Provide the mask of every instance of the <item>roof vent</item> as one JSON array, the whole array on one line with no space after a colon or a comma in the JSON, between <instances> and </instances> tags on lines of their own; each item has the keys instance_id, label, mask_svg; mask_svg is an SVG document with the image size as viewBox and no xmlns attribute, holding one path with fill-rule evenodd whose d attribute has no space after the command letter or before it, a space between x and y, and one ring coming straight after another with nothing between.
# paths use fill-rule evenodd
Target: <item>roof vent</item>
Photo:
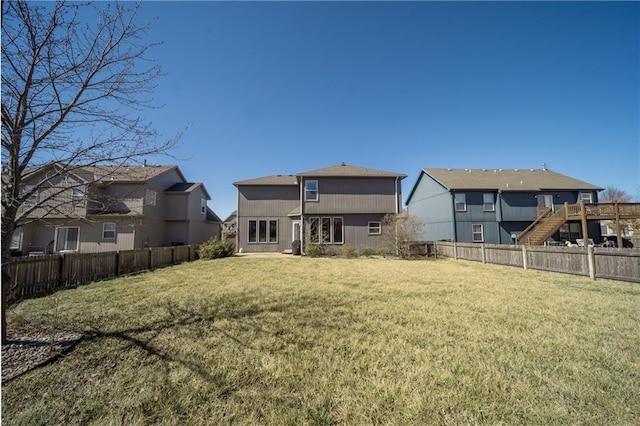
<instances>
[{"instance_id":1,"label":"roof vent","mask_svg":"<svg viewBox=\"0 0 640 426\"><path fill-rule=\"evenodd\" d=\"M516 169L513 170L517 172L520 170L516 168Z\"/></svg>"},{"instance_id":2,"label":"roof vent","mask_svg":"<svg viewBox=\"0 0 640 426\"><path fill-rule=\"evenodd\" d=\"M546 163L542 163L542 170L545 171L547 170L546 165Z\"/></svg>"},{"instance_id":3,"label":"roof vent","mask_svg":"<svg viewBox=\"0 0 640 426\"><path fill-rule=\"evenodd\" d=\"M346 164L347 163L343 162L342 161L341 166L346 166Z\"/></svg>"}]
</instances>

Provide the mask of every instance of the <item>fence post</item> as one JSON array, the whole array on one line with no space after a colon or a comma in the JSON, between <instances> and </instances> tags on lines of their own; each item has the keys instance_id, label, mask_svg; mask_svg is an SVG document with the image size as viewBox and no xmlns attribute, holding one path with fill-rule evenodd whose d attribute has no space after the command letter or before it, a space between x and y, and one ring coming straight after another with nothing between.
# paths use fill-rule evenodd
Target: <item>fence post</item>
<instances>
[{"instance_id":1,"label":"fence post","mask_svg":"<svg viewBox=\"0 0 640 426\"><path fill-rule=\"evenodd\" d=\"M152 250L151 246L148 250L149 254L148 259L148 269L151 270L152 268Z\"/></svg>"},{"instance_id":2,"label":"fence post","mask_svg":"<svg viewBox=\"0 0 640 426\"><path fill-rule=\"evenodd\" d=\"M453 241L453 245L454 259L456 260L458 259L457 252L457 245L455 240Z\"/></svg>"},{"instance_id":3,"label":"fence post","mask_svg":"<svg viewBox=\"0 0 640 426\"><path fill-rule=\"evenodd\" d=\"M596 278L595 257L594 248L590 246L587 245L587 253L588 261L589 275L590 279L595 280Z\"/></svg>"},{"instance_id":4,"label":"fence post","mask_svg":"<svg viewBox=\"0 0 640 426\"><path fill-rule=\"evenodd\" d=\"M115 275L116 277L120 276L119 263L120 256L120 252L119 250L115 252Z\"/></svg>"},{"instance_id":5,"label":"fence post","mask_svg":"<svg viewBox=\"0 0 640 426\"><path fill-rule=\"evenodd\" d=\"M58 286L61 287L65 285L65 254L61 252L59 259L59 281Z\"/></svg>"},{"instance_id":6,"label":"fence post","mask_svg":"<svg viewBox=\"0 0 640 426\"><path fill-rule=\"evenodd\" d=\"M483 264L487 263L486 262L486 258L485 245L483 242L481 245L481 259Z\"/></svg>"},{"instance_id":7,"label":"fence post","mask_svg":"<svg viewBox=\"0 0 640 426\"><path fill-rule=\"evenodd\" d=\"M522 245L522 253L523 263L523 267L526 271L528 268L528 257L527 252L526 245Z\"/></svg>"}]
</instances>

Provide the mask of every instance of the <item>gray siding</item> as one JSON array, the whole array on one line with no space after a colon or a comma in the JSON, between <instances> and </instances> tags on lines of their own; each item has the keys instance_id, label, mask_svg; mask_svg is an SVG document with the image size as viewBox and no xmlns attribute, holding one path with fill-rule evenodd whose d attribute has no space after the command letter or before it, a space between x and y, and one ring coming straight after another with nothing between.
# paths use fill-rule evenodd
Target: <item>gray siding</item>
<instances>
[{"instance_id":1,"label":"gray siding","mask_svg":"<svg viewBox=\"0 0 640 426\"><path fill-rule=\"evenodd\" d=\"M339 178L307 178L303 180L318 180L318 201L304 202L304 215L323 214L356 214L364 212L371 213L396 213L397 204L396 191L396 178ZM400 185L398 182L398 196L401 195Z\"/></svg>"},{"instance_id":2,"label":"gray siding","mask_svg":"<svg viewBox=\"0 0 640 426\"><path fill-rule=\"evenodd\" d=\"M293 221L299 219L288 216L290 212L299 207L299 186L268 186L264 185L248 186L243 185L238 187L237 245L236 249L245 252L281 252L291 248ZM249 220L276 220L278 224L278 243L248 243Z\"/></svg>"},{"instance_id":3,"label":"gray siding","mask_svg":"<svg viewBox=\"0 0 640 426\"><path fill-rule=\"evenodd\" d=\"M344 244L321 244L325 247L329 247L338 251L345 245L349 245L356 250L359 251L366 247L376 250L382 247L389 247L389 244L384 234L378 235L369 235L369 222L382 222L385 214L354 214L352 215L333 215L305 216L305 228L307 232L305 237L308 241L308 233L309 221L311 217L340 217L343 221L343 234ZM315 245L307 241L306 246Z\"/></svg>"},{"instance_id":4,"label":"gray siding","mask_svg":"<svg viewBox=\"0 0 640 426\"><path fill-rule=\"evenodd\" d=\"M450 192L428 176L423 173L420 177L406 210L410 216L414 217L421 223L423 231L419 239L431 241L454 239L453 204L452 196Z\"/></svg>"}]
</instances>

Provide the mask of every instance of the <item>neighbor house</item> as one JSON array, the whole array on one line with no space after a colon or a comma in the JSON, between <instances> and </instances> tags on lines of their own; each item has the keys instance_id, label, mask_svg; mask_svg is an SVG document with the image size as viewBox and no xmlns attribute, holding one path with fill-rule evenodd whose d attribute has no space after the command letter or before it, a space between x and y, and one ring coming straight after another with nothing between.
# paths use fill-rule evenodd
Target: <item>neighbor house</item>
<instances>
[{"instance_id":1,"label":"neighbor house","mask_svg":"<svg viewBox=\"0 0 640 426\"><path fill-rule=\"evenodd\" d=\"M542 214L560 211L566 203L573 204L581 202L597 203L597 193L603 188L549 170L544 165L542 169L460 169L426 168L422 170L406 201L408 214L421 222L423 231L420 238L427 241L448 240L484 243L509 244ZM582 235L580 221L567 221L560 218L551 236L555 241L580 239ZM589 238L601 238L598 222L589 222L588 227Z\"/></svg>"},{"instance_id":2,"label":"neighbor house","mask_svg":"<svg viewBox=\"0 0 640 426\"><path fill-rule=\"evenodd\" d=\"M343 164L291 175L275 175L235 182L238 192L238 203L236 215L236 230L237 250L245 252L283 252L291 250L293 241L299 242L302 251L311 244L338 249L347 243L357 250L367 247L375 249L385 246L382 229L384 215L401 213L401 182L407 175Z\"/></svg>"},{"instance_id":3,"label":"neighbor house","mask_svg":"<svg viewBox=\"0 0 640 426\"><path fill-rule=\"evenodd\" d=\"M211 197L202 183L188 182L177 166L100 166L82 167L69 171L55 164L32 171L25 176L23 191L31 191L38 188L22 207L26 214L18 224L12 243L12 250L18 254L67 252L99 252L135 249L150 247L201 243L213 236L220 237L221 221L206 204Z\"/></svg>"}]
</instances>

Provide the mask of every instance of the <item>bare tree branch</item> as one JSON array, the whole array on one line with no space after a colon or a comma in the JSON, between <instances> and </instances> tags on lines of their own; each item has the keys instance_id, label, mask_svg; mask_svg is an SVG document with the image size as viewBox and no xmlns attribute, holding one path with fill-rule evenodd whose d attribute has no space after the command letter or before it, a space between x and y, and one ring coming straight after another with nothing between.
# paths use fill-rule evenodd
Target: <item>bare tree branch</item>
<instances>
[{"instance_id":1,"label":"bare tree branch","mask_svg":"<svg viewBox=\"0 0 640 426\"><path fill-rule=\"evenodd\" d=\"M144 157L169 154L181 137L180 131L170 139L163 139L141 113L154 106L150 98L162 74L159 63L147 56L160 43L149 43L146 34L155 20L140 24L138 13L142 3L69 3L64 1L35 3L17 0L2 2L2 103L1 108L2 130L2 255L3 293L8 280L11 238L16 227L34 219L41 220L51 215L75 214L69 191L90 185L92 181L67 181L60 187L60 180L87 167L109 165L105 173L116 173L119 166L141 161ZM80 20L80 11L94 8L96 21ZM33 186L25 187L25 178L46 170ZM3 302L2 340L6 338L5 318L6 306ZM110 201L102 199L94 201L104 206ZM90 179L99 180L105 176L98 173ZM37 195L42 198L32 203Z\"/></svg>"}]
</instances>

